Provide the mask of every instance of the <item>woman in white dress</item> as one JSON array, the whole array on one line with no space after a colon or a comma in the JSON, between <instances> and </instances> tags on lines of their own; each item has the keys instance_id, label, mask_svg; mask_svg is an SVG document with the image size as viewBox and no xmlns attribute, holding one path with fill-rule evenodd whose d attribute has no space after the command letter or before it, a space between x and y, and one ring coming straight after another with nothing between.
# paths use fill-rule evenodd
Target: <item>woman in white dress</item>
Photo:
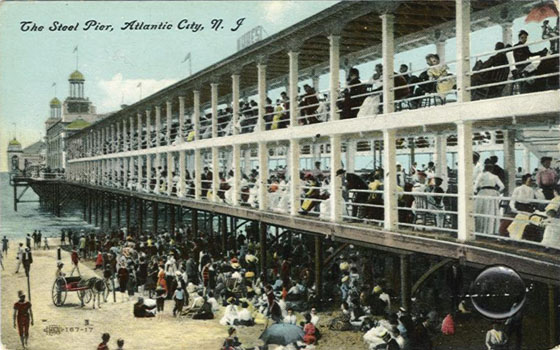
<instances>
[{"instance_id":1,"label":"woman in white dress","mask_svg":"<svg viewBox=\"0 0 560 350\"><path fill-rule=\"evenodd\" d=\"M500 221L498 217L500 213L499 203L500 199L498 197L505 187L497 175L492 174L493 166L492 164L486 164L483 171L476 180L475 185L475 190L478 194L475 198L475 213L478 214L492 215L497 217L475 216L475 232L487 234L497 234L499 230L499 223ZM480 197L496 197L494 198L478 198Z\"/></svg>"},{"instance_id":2,"label":"woman in white dress","mask_svg":"<svg viewBox=\"0 0 560 350\"><path fill-rule=\"evenodd\" d=\"M543 238L541 244L547 247L552 247L560 250L560 221L559 217L560 207L560 185L556 185L554 189L554 198L550 202L545 209L545 213L546 213L548 217L545 222L546 226L543 234Z\"/></svg>"}]
</instances>

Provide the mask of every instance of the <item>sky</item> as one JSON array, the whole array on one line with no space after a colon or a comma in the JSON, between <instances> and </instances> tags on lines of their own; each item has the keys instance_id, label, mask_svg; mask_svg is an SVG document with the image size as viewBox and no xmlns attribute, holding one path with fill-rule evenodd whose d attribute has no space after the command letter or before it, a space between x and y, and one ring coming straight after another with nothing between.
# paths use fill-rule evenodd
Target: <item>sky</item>
<instances>
[{"instance_id":1,"label":"sky","mask_svg":"<svg viewBox=\"0 0 560 350\"><path fill-rule=\"evenodd\" d=\"M49 115L49 101L56 95L62 102L69 94L68 76L78 67L85 77L85 93L101 113L117 110L122 103L130 104L188 76L189 72L188 62L182 62L190 51L192 59L192 72L195 73L236 52L238 37L260 24L269 36L333 5L336 1L183 1L156 2L114 1L56 2L2 2L0 8L0 171L7 170L6 151L8 141L15 136L26 147L45 136L44 123ZM501 39L501 28L496 26L471 34L472 52L485 52L493 49L494 43ZM413 69L425 66L424 55L435 50L435 44L395 56L395 66L412 63ZM171 24L172 30L137 31L120 29L126 22L135 21L153 24ZM535 37L540 32L537 24L525 25L522 18L514 22L514 38L519 29L525 28ZM203 25L206 29L196 32L190 29L177 30L177 25L182 20ZM112 25L113 30L83 30L87 21L94 21L102 25ZM455 58L455 39L448 39L446 46L446 57ZM42 31L22 31L22 21L44 27ZM55 21L70 28L78 23L78 30L49 30ZM210 28L213 19L222 19L224 27L222 31L214 31ZM368 76L372 73L375 62L369 62L358 67ZM245 18L237 31L230 31L240 18ZM320 88L327 89L328 79L322 77Z\"/></svg>"}]
</instances>

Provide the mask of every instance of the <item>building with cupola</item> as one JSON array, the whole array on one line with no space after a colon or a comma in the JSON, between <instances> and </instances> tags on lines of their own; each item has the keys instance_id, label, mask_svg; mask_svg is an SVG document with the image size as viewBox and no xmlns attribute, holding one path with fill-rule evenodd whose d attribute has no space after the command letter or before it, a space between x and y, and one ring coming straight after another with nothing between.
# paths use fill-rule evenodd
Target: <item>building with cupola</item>
<instances>
[{"instance_id":1,"label":"building with cupola","mask_svg":"<svg viewBox=\"0 0 560 350\"><path fill-rule=\"evenodd\" d=\"M85 77L80 71L76 70L70 74L68 79L69 85L69 95L62 103L56 96L49 102L50 111L49 118L45 121L46 129L47 159L47 166L52 169L61 169L65 168L66 160L65 143L64 139L77 131L82 129L104 118L105 115L96 114L96 108L85 94Z\"/></svg>"}]
</instances>

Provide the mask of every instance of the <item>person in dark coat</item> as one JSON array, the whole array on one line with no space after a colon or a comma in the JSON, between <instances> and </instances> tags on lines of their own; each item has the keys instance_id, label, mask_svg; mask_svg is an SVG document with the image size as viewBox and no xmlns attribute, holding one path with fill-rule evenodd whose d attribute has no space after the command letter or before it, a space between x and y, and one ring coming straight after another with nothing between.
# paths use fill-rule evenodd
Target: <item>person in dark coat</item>
<instances>
[{"instance_id":1,"label":"person in dark coat","mask_svg":"<svg viewBox=\"0 0 560 350\"><path fill-rule=\"evenodd\" d=\"M524 30L521 30L518 35L519 43L515 44L513 52L514 58L516 62L523 62L527 60L533 56L545 56L548 50L549 49L545 48L538 52L531 52L528 46L524 46L527 42L528 37L529 33ZM529 65L529 63L521 63L516 65L517 70L519 74L525 69L525 67Z\"/></svg>"},{"instance_id":2,"label":"person in dark coat","mask_svg":"<svg viewBox=\"0 0 560 350\"><path fill-rule=\"evenodd\" d=\"M491 165L492 163L493 167L492 173L500 178L501 182L505 184L507 179L506 178L506 174L503 168L502 168L497 164L498 160L498 157L496 156L491 156L489 159Z\"/></svg>"},{"instance_id":3,"label":"person in dark coat","mask_svg":"<svg viewBox=\"0 0 560 350\"><path fill-rule=\"evenodd\" d=\"M368 190L368 186L362 178L356 174L352 173L347 173L344 169L340 169L336 171L336 176L342 176L345 183L345 187L343 184L343 188L346 188L346 195L345 200L348 201L350 196L349 194L351 190ZM369 195L367 192L355 192L353 195L353 203L366 203L368 199ZM352 217L357 219L358 215L359 205L352 205Z\"/></svg>"},{"instance_id":4,"label":"person in dark coat","mask_svg":"<svg viewBox=\"0 0 560 350\"><path fill-rule=\"evenodd\" d=\"M411 350L433 350L433 345L430 334L428 326L428 318L424 317L421 317L418 324L415 326L414 331L411 338Z\"/></svg>"},{"instance_id":5,"label":"person in dark coat","mask_svg":"<svg viewBox=\"0 0 560 350\"><path fill-rule=\"evenodd\" d=\"M343 101L336 102L338 107L341 111L340 119L356 118L360 107L366 97L367 90L367 86L363 85L360 80L359 74L359 70L355 68L351 68L349 74L347 81L348 88L345 89L342 93L343 97Z\"/></svg>"},{"instance_id":6,"label":"person in dark coat","mask_svg":"<svg viewBox=\"0 0 560 350\"><path fill-rule=\"evenodd\" d=\"M301 108L301 114L303 118L300 122L303 122L303 124L313 124L319 122L316 115L319 103L315 89L306 83L304 86L305 93L302 97L299 105Z\"/></svg>"},{"instance_id":7,"label":"person in dark coat","mask_svg":"<svg viewBox=\"0 0 560 350\"><path fill-rule=\"evenodd\" d=\"M203 297L204 302L200 309L194 314L192 318L195 319L203 319L201 320L213 319L214 315L213 314L211 305L208 301L206 296Z\"/></svg>"}]
</instances>

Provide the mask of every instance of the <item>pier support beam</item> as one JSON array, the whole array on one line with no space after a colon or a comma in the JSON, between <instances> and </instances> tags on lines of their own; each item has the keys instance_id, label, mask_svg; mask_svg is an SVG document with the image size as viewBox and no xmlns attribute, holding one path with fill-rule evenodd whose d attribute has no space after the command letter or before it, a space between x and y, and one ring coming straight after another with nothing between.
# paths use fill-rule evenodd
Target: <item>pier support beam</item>
<instances>
[{"instance_id":1,"label":"pier support beam","mask_svg":"<svg viewBox=\"0 0 560 350\"><path fill-rule=\"evenodd\" d=\"M558 315L557 310L558 306L557 299L557 291L555 285L549 284L548 287L548 301L549 313L548 311L549 317L549 346L553 347L557 345L558 337Z\"/></svg>"},{"instance_id":2,"label":"pier support beam","mask_svg":"<svg viewBox=\"0 0 560 350\"><path fill-rule=\"evenodd\" d=\"M116 220L117 228L120 229L121 221L121 206L120 202L119 197L116 197Z\"/></svg>"},{"instance_id":3,"label":"pier support beam","mask_svg":"<svg viewBox=\"0 0 560 350\"><path fill-rule=\"evenodd\" d=\"M400 273L401 281L400 285L401 291L401 306L407 310L407 312L410 312L411 300L411 288L409 256L407 255L400 255Z\"/></svg>"},{"instance_id":4,"label":"pier support beam","mask_svg":"<svg viewBox=\"0 0 560 350\"><path fill-rule=\"evenodd\" d=\"M169 205L169 233L172 234L175 232L176 221L175 210L175 206L173 205Z\"/></svg>"},{"instance_id":5,"label":"pier support beam","mask_svg":"<svg viewBox=\"0 0 560 350\"><path fill-rule=\"evenodd\" d=\"M142 199L138 199L137 206L137 222L139 234L143 234L142 233L144 229L144 202Z\"/></svg>"},{"instance_id":6,"label":"pier support beam","mask_svg":"<svg viewBox=\"0 0 560 350\"><path fill-rule=\"evenodd\" d=\"M267 224L262 222L259 222L260 244L260 255L259 259L260 263L260 268L261 274L264 278L263 283L265 283L266 285L267 279L267 269L266 262L267 258L266 254L267 250Z\"/></svg>"},{"instance_id":7,"label":"pier support beam","mask_svg":"<svg viewBox=\"0 0 560 350\"><path fill-rule=\"evenodd\" d=\"M157 236L158 230L158 219L159 213L158 202L153 201L152 204L152 209L153 221L152 225L153 227L153 231Z\"/></svg>"},{"instance_id":8,"label":"pier support beam","mask_svg":"<svg viewBox=\"0 0 560 350\"><path fill-rule=\"evenodd\" d=\"M95 226L98 227L99 223L99 200L97 192L95 191L93 196L95 211L95 216L94 220L95 222Z\"/></svg>"},{"instance_id":9,"label":"pier support beam","mask_svg":"<svg viewBox=\"0 0 560 350\"><path fill-rule=\"evenodd\" d=\"M194 237L198 237L198 229L199 231L198 224L198 210L194 209L191 209L191 222L192 230Z\"/></svg>"},{"instance_id":10,"label":"pier support beam","mask_svg":"<svg viewBox=\"0 0 560 350\"><path fill-rule=\"evenodd\" d=\"M111 228L112 226L112 195L109 195L107 199L107 206L108 214L107 218L108 228Z\"/></svg>"},{"instance_id":11,"label":"pier support beam","mask_svg":"<svg viewBox=\"0 0 560 350\"><path fill-rule=\"evenodd\" d=\"M317 300L322 300L322 262L322 236L315 236L315 281Z\"/></svg>"},{"instance_id":12,"label":"pier support beam","mask_svg":"<svg viewBox=\"0 0 560 350\"><path fill-rule=\"evenodd\" d=\"M225 215L221 215L220 220L220 228L221 236L222 250L225 254L227 251L227 225L227 216Z\"/></svg>"},{"instance_id":13,"label":"pier support beam","mask_svg":"<svg viewBox=\"0 0 560 350\"><path fill-rule=\"evenodd\" d=\"M100 227L104 227L105 219L105 207L104 203L105 201L105 197L104 193L100 193L99 197L100 207Z\"/></svg>"},{"instance_id":14,"label":"pier support beam","mask_svg":"<svg viewBox=\"0 0 560 350\"><path fill-rule=\"evenodd\" d=\"M130 232L131 228L131 202L130 197L127 197L126 200L126 220L127 236Z\"/></svg>"}]
</instances>

